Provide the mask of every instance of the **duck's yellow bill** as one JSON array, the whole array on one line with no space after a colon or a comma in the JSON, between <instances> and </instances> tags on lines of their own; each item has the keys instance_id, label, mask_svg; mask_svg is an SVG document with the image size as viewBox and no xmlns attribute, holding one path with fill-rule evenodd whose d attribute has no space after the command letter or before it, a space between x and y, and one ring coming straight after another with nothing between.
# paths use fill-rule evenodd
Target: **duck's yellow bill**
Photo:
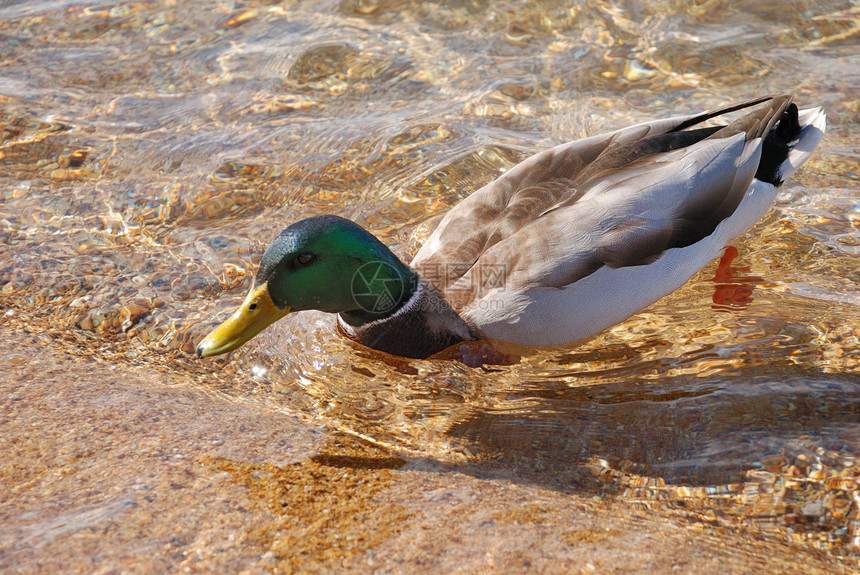
<instances>
[{"instance_id":1,"label":"duck's yellow bill","mask_svg":"<svg viewBox=\"0 0 860 575\"><path fill-rule=\"evenodd\" d=\"M269 293L267 283L257 288L253 287L241 306L226 320L205 337L197 346L197 356L206 357L225 353L235 350L258 334L267 327L289 313L291 307L279 308L273 302Z\"/></svg>"}]
</instances>

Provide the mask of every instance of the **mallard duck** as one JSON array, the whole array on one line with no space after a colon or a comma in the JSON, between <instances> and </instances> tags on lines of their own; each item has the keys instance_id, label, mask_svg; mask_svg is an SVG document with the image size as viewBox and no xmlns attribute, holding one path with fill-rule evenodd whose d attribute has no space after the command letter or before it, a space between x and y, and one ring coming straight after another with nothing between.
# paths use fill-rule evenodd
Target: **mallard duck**
<instances>
[{"instance_id":1,"label":"mallard duck","mask_svg":"<svg viewBox=\"0 0 860 575\"><path fill-rule=\"evenodd\" d=\"M375 237L354 222L331 214L297 221L282 231L265 251L250 293L235 313L200 342L196 352L204 357L234 350L289 312L314 309L338 314L338 328L345 336L373 349L408 358L426 358L459 343L483 340L541 347L571 343L593 335L625 319L680 287L696 272L716 257L727 243L752 227L770 207L779 185L810 157L825 132L825 115L819 107L799 111L789 96L767 96L693 115L653 121L557 146L528 158L456 205L444 218L408 266ZM704 122L749 107L744 116L720 126L701 127Z\"/></svg>"}]
</instances>

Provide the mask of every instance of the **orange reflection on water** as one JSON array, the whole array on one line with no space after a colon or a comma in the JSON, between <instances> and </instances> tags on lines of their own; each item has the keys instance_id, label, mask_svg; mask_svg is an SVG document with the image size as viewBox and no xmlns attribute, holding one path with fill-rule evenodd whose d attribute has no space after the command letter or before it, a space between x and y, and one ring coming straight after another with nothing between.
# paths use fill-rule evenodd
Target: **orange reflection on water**
<instances>
[{"instance_id":1,"label":"orange reflection on water","mask_svg":"<svg viewBox=\"0 0 860 575\"><path fill-rule=\"evenodd\" d=\"M712 299L713 303L712 308L719 311L730 311L743 308L752 303L755 284L763 282L764 278L757 276L743 275L751 270L749 266L737 267L731 265L740 253L735 246L727 246L720 260L714 276L710 281L715 283Z\"/></svg>"}]
</instances>

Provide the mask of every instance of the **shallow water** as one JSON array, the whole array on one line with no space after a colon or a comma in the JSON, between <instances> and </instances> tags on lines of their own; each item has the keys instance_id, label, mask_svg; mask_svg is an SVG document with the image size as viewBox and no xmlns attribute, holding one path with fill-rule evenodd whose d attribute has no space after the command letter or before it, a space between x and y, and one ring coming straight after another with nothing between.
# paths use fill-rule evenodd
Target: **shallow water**
<instances>
[{"instance_id":1,"label":"shallow water","mask_svg":"<svg viewBox=\"0 0 860 575\"><path fill-rule=\"evenodd\" d=\"M413 455L507 466L531 481L564 489L592 482L635 507L673 507L691 510L689 520L714 522L757 536L798 543L842 557L860 552L860 266L860 187L856 135L860 122L860 16L852 2L455 2L141 2L12 2L0 5L0 235L0 297L7 314L86 353L112 361L186 369L195 343L243 297L264 248L284 225L315 214L336 213L364 224L408 260L451 206L527 155L556 143L675 113L688 113L759 94L792 91L800 105L824 105L828 116L827 137L800 173L785 184L772 211L736 244L739 254L728 269L713 262L684 287L626 322L578 345L530 353L516 365L483 370L443 361L387 361L351 345L333 333L333 317L314 312L291 315L227 359L204 360L210 365L237 365L236 387L220 391L288 411L309 413L329 425Z\"/></svg>"}]
</instances>

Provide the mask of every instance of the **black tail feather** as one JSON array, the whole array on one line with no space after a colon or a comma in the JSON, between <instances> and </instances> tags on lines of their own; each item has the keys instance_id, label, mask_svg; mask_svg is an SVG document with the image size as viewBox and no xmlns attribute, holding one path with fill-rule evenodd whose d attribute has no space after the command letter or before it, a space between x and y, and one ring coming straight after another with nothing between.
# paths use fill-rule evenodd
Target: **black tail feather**
<instances>
[{"instance_id":1,"label":"black tail feather","mask_svg":"<svg viewBox=\"0 0 860 575\"><path fill-rule=\"evenodd\" d=\"M786 109L781 116L778 123L767 135L763 143L761 160L754 178L778 186L782 183L780 168L787 158L792 144L800 133L801 129L798 116L798 110L796 105L792 103Z\"/></svg>"}]
</instances>

